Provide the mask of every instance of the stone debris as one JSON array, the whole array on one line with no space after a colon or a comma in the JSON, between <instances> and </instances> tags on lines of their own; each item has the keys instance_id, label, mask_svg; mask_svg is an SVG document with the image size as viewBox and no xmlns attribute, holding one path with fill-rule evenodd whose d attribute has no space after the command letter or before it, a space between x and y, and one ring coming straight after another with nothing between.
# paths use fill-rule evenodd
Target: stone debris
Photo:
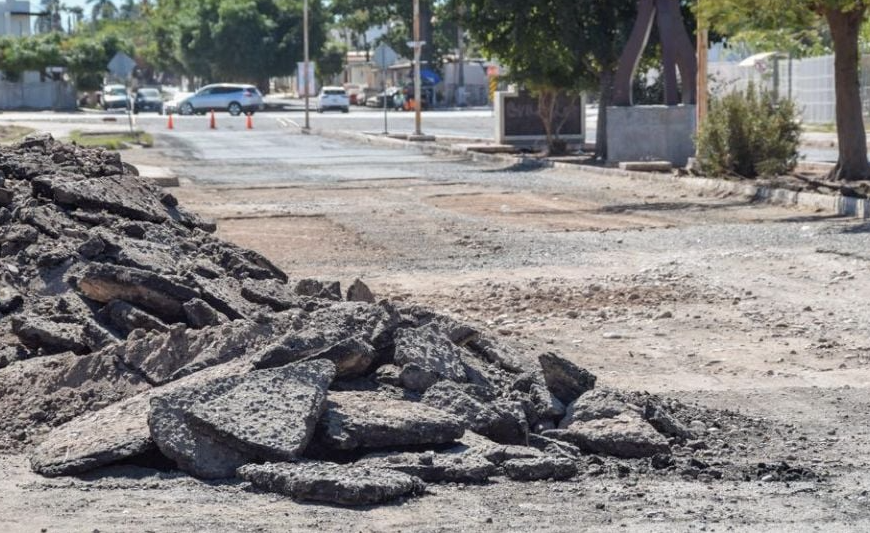
<instances>
[{"instance_id":1,"label":"stone debris","mask_svg":"<svg viewBox=\"0 0 870 533\"><path fill-rule=\"evenodd\" d=\"M74 475L127 458L142 454L154 448L149 429L145 422L148 409L148 398L147 393L113 404L100 411L83 415L55 429L47 439L34 450L31 456L31 466L34 471L46 476Z\"/></svg>"},{"instance_id":2,"label":"stone debris","mask_svg":"<svg viewBox=\"0 0 870 533\"><path fill-rule=\"evenodd\" d=\"M334 365L329 361L318 360L311 362L288 366L272 371L259 371L249 374L232 390L215 398L196 404L189 414L190 420L204 432L251 456L271 460L292 460L301 455L314 435L315 425L325 409L326 392L335 374Z\"/></svg>"},{"instance_id":3,"label":"stone debris","mask_svg":"<svg viewBox=\"0 0 870 533\"><path fill-rule=\"evenodd\" d=\"M498 469L496 465L479 454L464 447L458 447L439 452L429 451L416 453L412 452L398 452L368 455L359 460L354 464L369 467L384 468L399 471L416 477L426 482L436 483L445 482L470 483L483 483L496 474Z\"/></svg>"},{"instance_id":4,"label":"stone debris","mask_svg":"<svg viewBox=\"0 0 870 533\"><path fill-rule=\"evenodd\" d=\"M511 479L519 481L536 481L548 479L561 480L570 479L579 472L575 461L562 457L536 457L534 458L518 458L505 461L502 466L507 476Z\"/></svg>"},{"instance_id":5,"label":"stone debris","mask_svg":"<svg viewBox=\"0 0 870 533\"><path fill-rule=\"evenodd\" d=\"M402 497L422 494L425 489L425 483L418 478L392 469L342 465L325 462L302 462L300 463L269 463L261 465L247 465L238 470L239 477L252 483L252 485L263 490L280 493L301 501L313 501L345 505L368 505L386 503Z\"/></svg>"},{"instance_id":6,"label":"stone debris","mask_svg":"<svg viewBox=\"0 0 870 533\"><path fill-rule=\"evenodd\" d=\"M177 464L179 468L196 476L207 479L233 477L237 468L254 460L253 456L234 448L193 425L189 414L197 405L211 401L232 390L243 381L243 375L230 375L191 385L151 399L148 420L151 436L162 453Z\"/></svg>"},{"instance_id":7,"label":"stone debris","mask_svg":"<svg viewBox=\"0 0 870 533\"><path fill-rule=\"evenodd\" d=\"M329 394L326 411L318 426L316 437L316 444L335 450L375 449L407 446L441 444L453 442L460 438L465 431L461 421L445 412L421 403L395 399L376 392L333 392Z\"/></svg>"},{"instance_id":8,"label":"stone debris","mask_svg":"<svg viewBox=\"0 0 870 533\"><path fill-rule=\"evenodd\" d=\"M588 391L595 387L596 377L586 370L579 367L553 353L544 353L538 358L546 385L555 397L565 404L569 404Z\"/></svg>"},{"instance_id":9,"label":"stone debris","mask_svg":"<svg viewBox=\"0 0 870 533\"><path fill-rule=\"evenodd\" d=\"M59 143L39 134L0 152L0 412L0 452L30 451L32 470L47 476L74 475L119 462L160 460L203 479L241 477L259 488L301 499L347 505L374 504L423 493L425 482L483 483L500 474L517 481L563 480L582 474L588 453L619 458L656 457L655 465L676 464L666 459L708 431L696 430L699 423L660 399L596 388L596 376L563 357L508 344L483 330L417 306L377 299L359 279L342 294L340 283L310 279L292 280L264 257L212 237L215 225L183 210L175 198L142 178L115 153Z\"/></svg>"},{"instance_id":10,"label":"stone debris","mask_svg":"<svg viewBox=\"0 0 870 533\"><path fill-rule=\"evenodd\" d=\"M659 453L669 453L670 449L667 439L638 415L623 413L611 418L572 422L566 429L545 431L544 435L571 442L586 452L613 456L623 458L636 458L651 457Z\"/></svg>"}]
</instances>

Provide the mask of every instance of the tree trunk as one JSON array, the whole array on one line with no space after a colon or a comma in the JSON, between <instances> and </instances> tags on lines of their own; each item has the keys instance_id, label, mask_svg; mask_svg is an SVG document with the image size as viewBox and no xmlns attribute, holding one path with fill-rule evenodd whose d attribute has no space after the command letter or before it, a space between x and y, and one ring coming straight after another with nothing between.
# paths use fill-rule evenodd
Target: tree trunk
<instances>
[{"instance_id":1,"label":"tree trunk","mask_svg":"<svg viewBox=\"0 0 870 533\"><path fill-rule=\"evenodd\" d=\"M858 36L865 12L863 7L847 12L828 8L825 13L834 43L835 59L835 78L836 116L839 156L837 164L830 177L840 180L862 180L870 178L870 163L868 165L866 137L862 113L859 79L859 57Z\"/></svg>"},{"instance_id":2,"label":"tree trunk","mask_svg":"<svg viewBox=\"0 0 870 533\"><path fill-rule=\"evenodd\" d=\"M614 76L613 72L606 70L601 74L599 90L599 110L596 134L596 148L595 157L600 160L606 161L608 156L607 137L607 107L611 105L613 98L614 88L613 84Z\"/></svg>"},{"instance_id":3,"label":"tree trunk","mask_svg":"<svg viewBox=\"0 0 870 533\"><path fill-rule=\"evenodd\" d=\"M433 17L432 0L420 0L421 39L426 43L421 52L421 67L434 70L433 66L434 46L432 15Z\"/></svg>"}]
</instances>

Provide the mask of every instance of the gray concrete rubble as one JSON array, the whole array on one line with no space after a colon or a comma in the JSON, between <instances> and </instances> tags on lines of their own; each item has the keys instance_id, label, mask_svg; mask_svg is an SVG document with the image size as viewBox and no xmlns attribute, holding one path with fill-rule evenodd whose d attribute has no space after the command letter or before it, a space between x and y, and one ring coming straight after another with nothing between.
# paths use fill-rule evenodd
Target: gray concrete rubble
<instances>
[{"instance_id":1,"label":"gray concrete rubble","mask_svg":"<svg viewBox=\"0 0 870 533\"><path fill-rule=\"evenodd\" d=\"M438 453L433 451L419 452L396 452L367 455L354 464L361 466L383 468L399 471L417 477L426 482L436 483L444 482L479 483L487 482L491 476L496 475L498 470L497 466L478 453L463 447L449 449Z\"/></svg>"},{"instance_id":2,"label":"gray concrete rubble","mask_svg":"<svg viewBox=\"0 0 870 533\"><path fill-rule=\"evenodd\" d=\"M698 436L692 420L657 398L595 388L596 377L572 359L507 342L474 325L401 301L380 300L357 278L344 294L338 281L291 278L262 256L213 237L214 225L184 210L173 196L140 177L114 153L61 144L46 136L34 136L0 153L0 410L0 452L30 451L32 469L45 476L74 475L118 463L165 464L203 479L242 477L257 487L300 499L352 505L381 503L423 492L423 482L485 482L495 475L524 481L572 478L587 453L625 458L660 457Z\"/></svg>"},{"instance_id":3,"label":"gray concrete rubble","mask_svg":"<svg viewBox=\"0 0 870 533\"><path fill-rule=\"evenodd\" d=\"M326 392L335 374L334 364L325 360L317 360L310 362L287 366L274 370L255 371L249 374L232 390L222 395L197 404L189 411L189 419L204 432L252 456L272 460L292 460L301 455L314 435L315 425L325 409Z\"/></svg>"},{"instance_id":4,"label":"gray concrete rubble","mask_svg":"<svg viewBox=\"0 0 870 533\"><path fill-rule=\"evenodd\" d=\"M374 392L334 392L329 395L326 411L319 424L316 435L315 445L337 450L353 450L361 448L383 448L450 443L461 437L464 431L461 421L445 412L421 403L396 399Z\"/></svg>"},{"instance_id":5,"label":"gray concrete rubble","mask_svg":"<svg viewBox=\"0 0 870 533\"><path fill-rule=\"evenodd\" d=\"M239 469L238 476L260 489L286 495L301 501L312 501L345 505L368 505L386 503L402 497L422 494L425 489L425 483L418 478L392 469L341 465L332 463L302 462L304 463L269 463L262 465L248 465Z\"/></svg>"}]
</instances>

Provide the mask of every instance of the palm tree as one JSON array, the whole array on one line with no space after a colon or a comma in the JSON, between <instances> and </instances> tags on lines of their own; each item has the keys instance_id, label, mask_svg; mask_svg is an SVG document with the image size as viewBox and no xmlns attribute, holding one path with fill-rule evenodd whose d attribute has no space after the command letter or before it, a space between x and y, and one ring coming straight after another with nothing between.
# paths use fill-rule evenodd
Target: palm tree
<instances>
[{"instance_id":1,"label":"palm tree","mask_svg":"<svg viewBox=\"0 0 870 533\"><path fill-rule=\"evenodd\" d=\"M120 18L124 20L130 20L138 18L141 12L140 5L134 0L124 0L119 10Z\"/></svg>"},{"instance_id":2,"label":"palm tree","mask_svg":"<svg viewBox=\"0 0 870 533\"><path fill-rule=\"evenodd\" d=\"M118 9L112 1L113 0L87 0L87 3L92 4L91 18L95 21L102 20L110 20L116 18L118 14Z\"/></svg>"},{"instance_id":3,"label":"palm tree","mask_svg":"<svg viewBox=\"0 0 870 533\"><path fill-rule=\"evenodd\" d=\"M60 13L61 9L61 5L60 0L41 0L40 5L42 9L42 13L36 21L36 29L38 33L48 33L62 30L62 21Z\"/></svg>"},{"instance_id":4,"label":"palm tree","mask_svg":"<svg viewBox=\"0 0 870 533\"><path fill-rule=\"evenodd\" d=\"M81 23L84 17L84 9L80 6L73 6L63 5L62 10L69 14L68 19L68 31L72 33L80 28Z\"/></svg>"}]
</instances>

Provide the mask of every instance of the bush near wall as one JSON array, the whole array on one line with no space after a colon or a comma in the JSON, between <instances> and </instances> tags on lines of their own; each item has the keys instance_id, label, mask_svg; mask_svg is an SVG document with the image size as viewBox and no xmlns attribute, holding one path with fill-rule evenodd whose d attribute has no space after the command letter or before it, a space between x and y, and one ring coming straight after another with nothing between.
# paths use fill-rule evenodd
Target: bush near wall
<instances>
[{"instance_id":1,"label":"bush near wall","mask_svg":"<svg viewBox=\"0 0 870 533\"><path fill-rule=\"evenodd\" d=\"M744 91L736 91L711 101L708 115L697 136L698 162L702 173L713 176L734 176L746 178L781 175L791 172L798 163L801 128L798 111L793 101L781 99L777 100L772 92L758 89L751 85Z\"/></svg>"}]
</instances>

